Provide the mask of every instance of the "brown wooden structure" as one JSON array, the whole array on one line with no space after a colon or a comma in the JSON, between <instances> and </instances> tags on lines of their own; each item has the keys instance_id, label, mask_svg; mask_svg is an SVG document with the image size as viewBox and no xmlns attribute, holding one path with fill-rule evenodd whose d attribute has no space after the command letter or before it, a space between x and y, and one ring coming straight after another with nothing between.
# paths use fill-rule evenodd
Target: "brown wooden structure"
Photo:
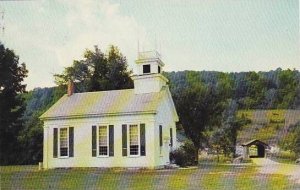
<instances>
[{"instance_id":1,"label":"brown wooden structure","mask_svg":"<svg viewBox=\"0 0 300 190\"><path fill-rule=\"evenodd\" d=\"M269 146L269 145L259 140L255 139L248 142L242 144L243 148L243 157L246 158L262 158L266 156L266 150Z\"/></svg>"}]
</instances>

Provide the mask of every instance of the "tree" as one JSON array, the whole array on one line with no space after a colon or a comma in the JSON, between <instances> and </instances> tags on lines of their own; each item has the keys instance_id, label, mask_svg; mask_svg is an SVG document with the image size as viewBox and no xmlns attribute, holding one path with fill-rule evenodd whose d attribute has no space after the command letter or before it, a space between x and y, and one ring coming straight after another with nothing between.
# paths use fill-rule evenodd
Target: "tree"
<instances>
[{"instance_id":1,"label":"tree","mask_svg":"<svg viewBox=\"0 0 300 190\"><path fill-rule=\"evenodd\" d=\"M283 150L288 150L294 152L299 158L300 154L300 122L296 122L298 123L292 124L289 128L289 130L287 134L281 140L279 144L281 148L285 149Z\"/></svg>"},{"instance_id":2,"label":"tree","mask_svg":"<svg viewBox=\"0 0 300 190\"><path fill-rule=\"evenodd\" d=\"M73 61L73 65L70 67L66 67L62 74L56 74L54 75L56 84L57 84L60 86L66 86L68 81L71 80L77 84L76 87L76 88L79 92L83 92L88 90L88 80L90 76L90 72L88 66L88 65L81 61L75 61L77 60Z\"/></svg>"},{"instance_id":3,"label":"tree","mask_svg":"<svg viewBox=\"0 0 300 190\"><path fill-rule=\"evenodd\" d=\"M79 61L74 61L72 66L65 68L62 74L55 74L55 80L58 85L65 85L69 80L73 80L76 84L76 89L81 92L90 91L94 91L111 90L133 88L133 83L130 77L132 71L128 70L128 66L126 58L121 53L116 46L110 46L106 56L96 45L94 51L92 51L87 49L84 54L84 59Z\"/></svg>"},{"instance_id":4,"label":"tree","mask_svg":"<svg viewBox=\"0 0 300 190\"><path fill-rule=\"evenodd\" d=\"M19 57L15 55L14 51L4 47L4 45L0 43L0 125L1 129L0 138L0 149L1 147L0 164L3 165L17 163L20 158L18 155L20 144L18 144L17 138L19 133L22 128L22 124L21 117L23 113L24 109L23 99L19 94L25 92L26 85L22 84L22 83L28 72L24 63L19 64Z\"/></svg>"},{"instance_id":5,"label":"tree","mask_svg":"<svg viewBox=\"0 0 300 190\"><path fill-rule=\"evenodd\" d=\"M235 100L231 100L228 106L223 113L222 123L220 127L216 127L212 134L211 139L211 146L216 150L217 154L224 153L225 156L234 158L236 150L236 148L238 132L241 128L243 126L251 122L251 121L247 119L243 116L238 118L236 114L238 109L238 105Z\"/></svg>"},{"instance_id":6,"label":"tree","mask_svg":"<svg viewBox=\"0 0 300 190\"><path fill-rule=\"evenodd\" d=\"M243 102L246 109L261 108L265 97L266 89L267 85L265 78L261 75L255 72L250 72L246 74L246 97L245 97Z\"/></svg>"},{"instance_id":7,"label":"tree","mask_svg":"<svg viewBox=\"0 0 300 190\"><path fill-rule=\"evenodd\" d=\"M180 121L182 125L186 135L191 139L196 149L195 156L196 161L198 161L198 153L200 149L204 148L207 143L208 139L207 132L214 126L220 125L223 111L226 107L228 98L231 93L232 83L228 75L220 74L218 77L218 81L216 86L212 85L205 85L203 82L199 81L199 75L195 72L188 72L186 78L187 76L188 85L177 94L174 97L175 104L179 115Z\"/></svg>"},{"instance_id":8,"label":"tree","mask_svg":"<svg viewBox=\"0 0 300 190\"><path fill-rule=\"evenodd\" d=\"M45 112L50 107L60 98L65 94L65 89L61 86L57 87L47 88L36 88L32 90L27 93L22 95L24 97L26 106L26 110L23 115L22 120L23 118L23 128L20 132L18 139L19 144L22 149L20 152L21 161L20 159L21 164L36 164L42 160L43 152L43 121L39 120L39 116Z\"/></svg>"},{"instance_id":9,"label":"tree","mask_svg":"<svg viewBox=\"0 0 300 190\"><path fill-rule=\"evenodd\" d=\"M291 107L295 101L297 96L297 89L299 89L300 82L297 78L297 72L296 70L292 70L288 69L280 72L278 78L278 98L277 100L278 104L278 108L286 109L287 108Z\"/></svg>"}]
</instances>

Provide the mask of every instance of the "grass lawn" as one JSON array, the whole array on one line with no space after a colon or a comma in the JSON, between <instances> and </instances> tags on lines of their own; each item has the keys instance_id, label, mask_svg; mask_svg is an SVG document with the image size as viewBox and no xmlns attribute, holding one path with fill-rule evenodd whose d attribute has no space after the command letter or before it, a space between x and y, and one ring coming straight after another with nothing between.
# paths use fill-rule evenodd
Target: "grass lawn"
<instances>
[{"instance_id":1,"label":"grass lawn","mask_svg":"<svg viewBox=\"0 0 300 190\"><path fill-rule=\"evenodd\" d=\"M148 189L231 189L248 190L270 189L274 190L289 189L300 189L300 185L292 182L285 175L271 175L259 174L256 166L230 166L212 165L210 166L199 166L199 168L189 169L165 170L134 170L112 169L83 168L67 169L57 169L41 171L37 171L37 166L10 166L0 167L1 171L1 189L141 189L145 190Z\"/></svg>"}]
</instances>

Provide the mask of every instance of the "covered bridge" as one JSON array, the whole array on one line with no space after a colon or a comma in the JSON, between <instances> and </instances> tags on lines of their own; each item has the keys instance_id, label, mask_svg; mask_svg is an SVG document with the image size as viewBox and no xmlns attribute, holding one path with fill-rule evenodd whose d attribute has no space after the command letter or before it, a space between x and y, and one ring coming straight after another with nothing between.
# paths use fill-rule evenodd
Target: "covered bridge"
<instances>
[{"instance_id":1,"label":"covered bridge","mask_svg":"<svg viewBox=\"0 0 300 190\"><path fill-rule=\"evenodd\" d=\"M270 146L269 145L259 140L255 139L248 142L242 144L243 148L243 157L246 158L261 158L265 157L266 153L266 149Z\"/></svg>"}]
</instances>

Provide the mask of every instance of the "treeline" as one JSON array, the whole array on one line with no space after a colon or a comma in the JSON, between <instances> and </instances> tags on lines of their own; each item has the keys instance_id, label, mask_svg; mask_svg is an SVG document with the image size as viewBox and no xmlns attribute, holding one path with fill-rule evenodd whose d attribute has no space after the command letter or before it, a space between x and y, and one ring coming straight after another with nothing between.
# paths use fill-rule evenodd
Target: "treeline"
<instances>
[{"instance_id":1,"label":"treeline","mask_svg":"<svg viewBox=\"0 0 300 190\"><path fill-rule=\"evenodd\" d=\"M171 92L176 95L177 94L188 85L189 79L188 81L189 74L198 75L197 79L193 82L202 82L208 85L217 86L218 84L218 77L221 73L227 75L233 83L233 88L232 99L236 100L239 106L239 109L295 109L300 108L300 72L297 70L289 70L291 69L284 70L278 67L278 69L266 72L243 72L225 73L213 71L189 71L169 72L164 74L170 79Z\"/></svg>"}]
</instances>

